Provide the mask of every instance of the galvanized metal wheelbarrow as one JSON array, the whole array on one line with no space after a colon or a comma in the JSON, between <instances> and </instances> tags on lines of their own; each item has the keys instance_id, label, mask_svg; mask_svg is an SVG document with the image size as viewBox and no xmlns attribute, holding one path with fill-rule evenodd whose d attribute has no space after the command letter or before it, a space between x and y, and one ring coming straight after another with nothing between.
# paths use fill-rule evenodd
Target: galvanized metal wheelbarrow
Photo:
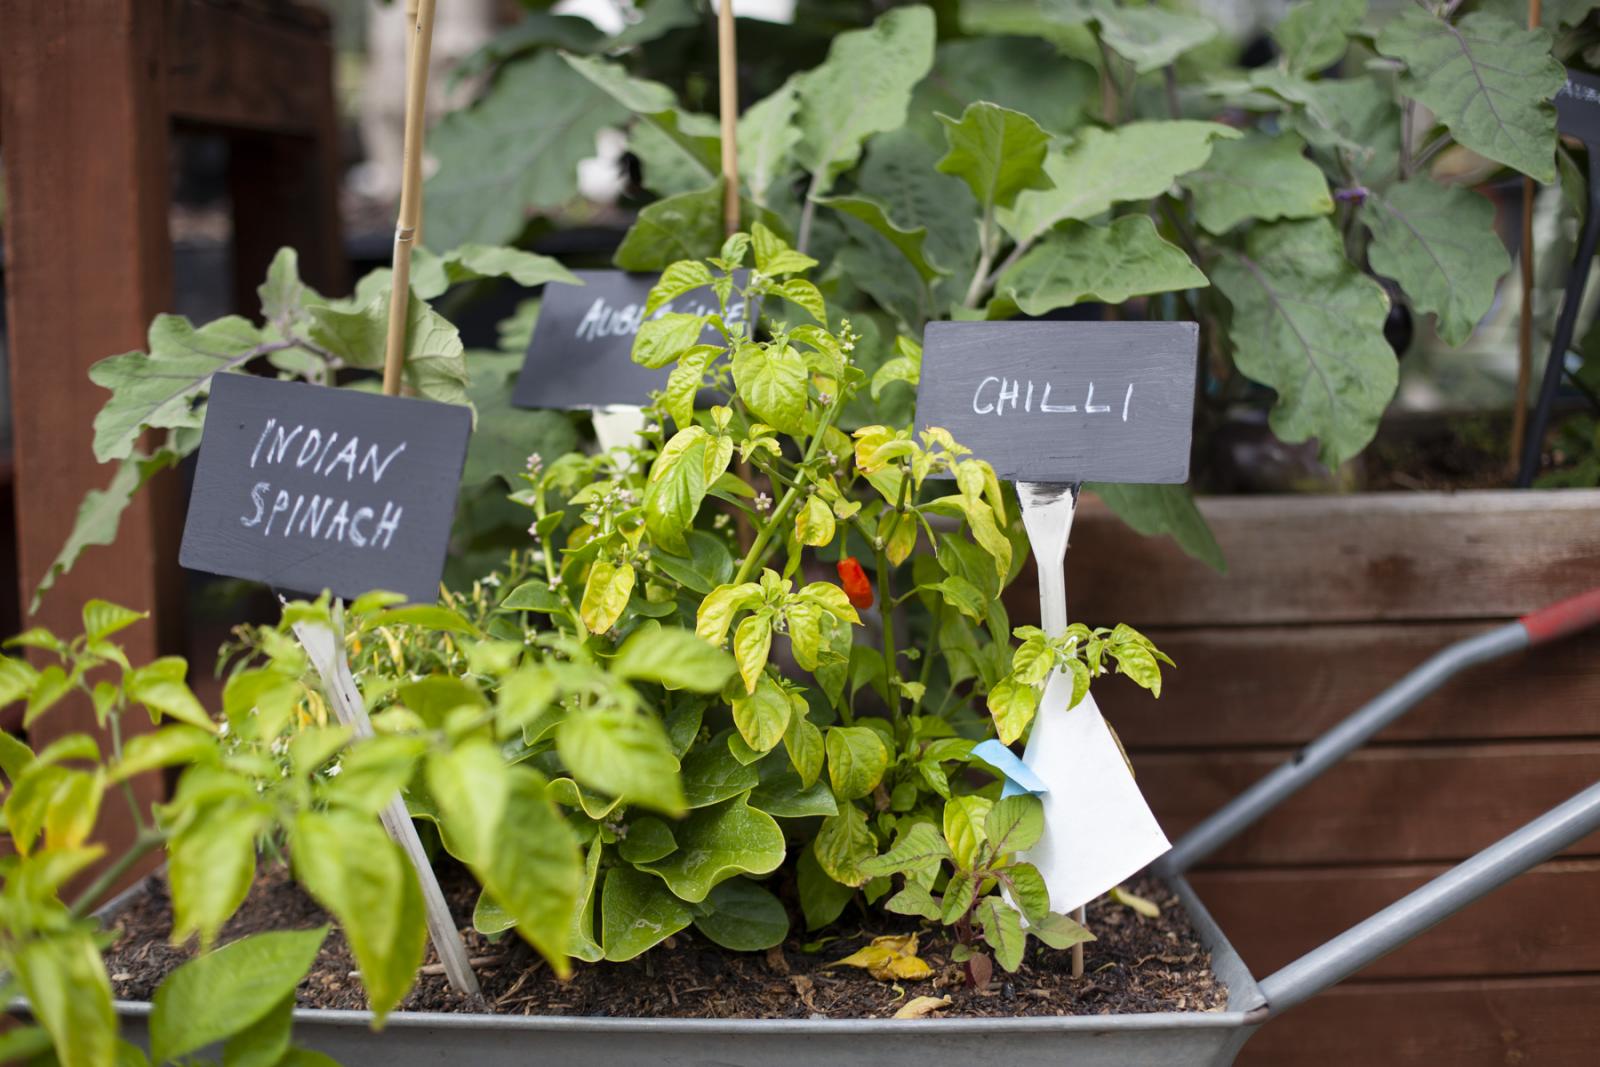
<instances>
[{"instance_id":1,"label":"galvanized metal wheelbarrow","mask_svg":"<svg viewBox=\"0 0 1600 1067\"><path fill-rule=\"evenodd\" d=\"M367 1012L296 1010L295 1041L353 1065L383 1062L388 1067L441 1064L503 1065L595 1063L615 1065L827 1065L831 1067L992 1062L1011 1067L1139 1067L1228 1065L1252 1034L1267 1021L1338 982L1600 827L1600 781L1378 913L1257 982L1194 893L1184 873L1465 669L1600 624L1600 588L1445 648L1192 830L1156 865L1186 906L1230 998L1223 1012L947 1020L686 1020L397 1013L375 1034ZM119 1003L127 1037L143 1040L149 1004Z\"/></svg>"}]
</instances>

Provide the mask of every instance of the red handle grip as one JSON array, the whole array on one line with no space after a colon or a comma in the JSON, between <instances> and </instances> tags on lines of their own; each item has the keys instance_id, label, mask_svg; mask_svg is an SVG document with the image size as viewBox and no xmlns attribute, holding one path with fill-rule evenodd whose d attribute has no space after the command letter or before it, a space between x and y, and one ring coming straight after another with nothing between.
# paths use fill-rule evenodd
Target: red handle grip
<instances>
[{"instance_id":1,"label":"red handle grip","mask_svg":"<svg viewBox=\"0 0 1600 1067\"><path fill-rule=\"evenodd\" d=\"M1558 602L1523 616L1520 621L1528 633L1532 644L1542 644L1600 624L1600 588L1596 588Z\"/></svg>"}]
</instances>

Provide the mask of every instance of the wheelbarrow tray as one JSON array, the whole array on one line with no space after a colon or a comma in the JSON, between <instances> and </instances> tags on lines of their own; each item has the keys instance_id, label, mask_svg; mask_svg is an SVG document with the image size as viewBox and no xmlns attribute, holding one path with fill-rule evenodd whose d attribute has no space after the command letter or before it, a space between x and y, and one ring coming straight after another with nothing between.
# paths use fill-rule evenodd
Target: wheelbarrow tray
<instances>
[{"instance_id":1,"label":"wheelbarrow tray","mask_svg":"<svg viewBox=\"0 0 1600 1067\"><path fill-rule=\"evenodd\" d=\"M609 1067L816 1067L885 1067L965 1062L1003 1064L1007 1067L1225 1067L1265 1018L1264 997L1244 963L1182 875L1167 879L1185 908L1228 998L1225 1011L1041 1017L895 1020L871 1019L692 1019L506 1015L482 1013L393 1012L381 1031L373 1031L371 1012L299 1008L294 1011L294 1042L350 1065L380 1063L387 1067L567 1065L603 1062ZM116 1005L124 1037L148 1048L149 1002L119 1001ZM142 882L101 909L107 920L147 887Z\"/></svg>"}]
</instances>

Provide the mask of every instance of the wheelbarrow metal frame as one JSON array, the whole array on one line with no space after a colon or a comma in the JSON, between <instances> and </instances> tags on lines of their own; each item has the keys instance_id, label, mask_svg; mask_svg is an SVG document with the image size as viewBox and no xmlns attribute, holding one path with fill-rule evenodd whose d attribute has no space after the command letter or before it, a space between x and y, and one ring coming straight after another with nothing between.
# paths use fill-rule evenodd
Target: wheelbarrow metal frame
<instances>
[{"instance_id":1,"label":"wheelbarrow metal frame","mask_svg":"<svg viewBox=\"0 0 1600 1067\"><path fill-rule=\"evenodd\" d=\"M388 1067L418 1067L459 1061L481 1066L581 1062L603 1057L612 1064L711 1065L870 1067L964 1061L981 1057L1002 1060L1007 1067L1051 1067L1067 1061L1078 1067L1226 1066L1259 1026L1404 944L1501 885L1600 828L1600 781L1374 915L1257 982L1187 881L1186 872L1317 777L1462 670L1600 623L1599 589L1445 648L1186 834L1154 867L1179 895L1229 997L1225 1011L1007 1018L895 1020L638 1019L397 1012L374 1034L370 1011L295 1010L296 1042L351 1062L370 1062L381 1055ZM143 1001L116 1004L129 1037L144 1040L151 1006ZM128 894L103 909L114 913Z\"/></svg>"}]
</instances>

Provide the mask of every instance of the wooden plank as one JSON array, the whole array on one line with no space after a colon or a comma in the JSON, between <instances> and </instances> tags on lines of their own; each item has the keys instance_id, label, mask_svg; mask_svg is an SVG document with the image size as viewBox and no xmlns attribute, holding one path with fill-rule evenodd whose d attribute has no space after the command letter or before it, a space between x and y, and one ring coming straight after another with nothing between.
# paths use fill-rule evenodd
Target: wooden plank
<instances>
[{"instance_id":1,"label":"wooden plank","mask_svg":"<svg viewBox=\"0 0 1600 1067\"><path fill-rule=\"evenodd\" d=\"M1600 914L1592 905L1600 896L1600 859L1554 861L1535 868L1361 972L1359 978L1449 978L1491 974L1507 975L1600 972ZM1449 865L1407 865L1403 866L1340 868L1233 869L1194 872L1191 883L1252 971L1264 977L1392 903L1444 871Z\"/></svg>"},{"instance_id":2,"label":"wooden plank","mask_svg":"<svg viewBox=\"0 0 1600 1067\"><path fill-rule=\"evenodd\" d=\"M1122 678L1109 678L1096 686L1097 701L1130 749L1302 744L1339 722L1443 647L1496 625L1480 623L1412 624L1147 630L1149 635L1179 666L1167 674L1159 701ZM1600 632L1593 632L1468 670L1378 736L1380 741L1600 737Z\"/></svg>"},{"instance_id":3,"label":"wooden plank","mask_svg":"<svg viewBox=\"0 0 1600 1067\"><path fill-rule=\"evenodd\" d=\"M1399 745L1368 748L1352 755L1285 802L1216 855L1213 863L1223 866L1263 866L1308 864L1452 862L1469 856L1593 783L1600 774L1600 741L1444 745ZM1146 753L1134 760L1140 785L1166 831L1174 839L1288 757L1290 750ZM1571 855L1600 855L1600 835L1593 835L1571 851Z\"/></svg>"},{"instance_id":4,"label":"wooden plank","mask_svg":"<svg viewBox=\"0 0 1600 1067\"><path fill-rule=\"evenodd\" d=\"M1237 1061L1240 1067L1321 1067L1356 1064L1377 1067L1593 1067L1600 1042L1600 974L1535 978L1496 978L1456 981L1351 983L1335 988L1268 1023L1246 1044Z\"/></svg>"},{"instance_id":5,"label":"wooden plank","mask_svg":"<svg viewBox=\"0 0 1600 1067\"><path fill-rule=\"evenodd\" d=\"M326 84L319 72L329 69L330 57L326 18L294 4L279 4L271 11L256 5L221 4L213 0L176 0L167 5L165 48L168 113L176 119L233 130L255 130L320 137L327 103Z\"/></svg>"},{"instance_id":6,"label":"wooden plank","mask_svg":"<svg viewBox=\"0 0 1600 1067\"><path fill-rule=\"evenodd\" d=\"M1099 502L1086 500L1075 523L1068 561L1069 610L1073 617L1096 623L1123 621L1136 625L1225 625L1390 620L1500 619L1514 617L1594 586L1600 573L1600 489L1592 490L1496 491L1206 498L1199 503L1228 559L1229 571L1221 575L1182 553L1169 538L1137 538ZM1037 611L1032 576L1023 575L1008 602L1018 620Z\"/></svg>"},{"instance_id":7,"label":"wooden plank","mask_svg":"<svg viewBox=\"0 0 1600 1067\"><path fill-rule=\"evenodd\" d=\"M24 604L68 535L86 490L105 485L113 470L97 463L91 449L92 420L105 395L86 381L87 366L103 357L143 346L147 323L171 302L171 252L167 234L168 160L161 7L144 0L60 0L49 4L0 3L0 125L6 130L7 285L21 595ZM140 610L156 610L167 634L180 625L174 532L161 489L140 498L123 516L116 548L91 548L30 620L68 637L81 632L80 604L97 595ZM36 725L31 740L42 743L71 730L95 730L93 713L85 699L53 711ZM134 662L148 661L164 647L154 626L127 630L124 642ZM97 840L124 841L133 833L124 804L106 803ZM137 786L146 803L159 795L159 779L143 776ZM148 719L129 716L128 730L150 729ZM167 493L178 486L171 477L163 479Z\"/></svg>"}]
</instances>

